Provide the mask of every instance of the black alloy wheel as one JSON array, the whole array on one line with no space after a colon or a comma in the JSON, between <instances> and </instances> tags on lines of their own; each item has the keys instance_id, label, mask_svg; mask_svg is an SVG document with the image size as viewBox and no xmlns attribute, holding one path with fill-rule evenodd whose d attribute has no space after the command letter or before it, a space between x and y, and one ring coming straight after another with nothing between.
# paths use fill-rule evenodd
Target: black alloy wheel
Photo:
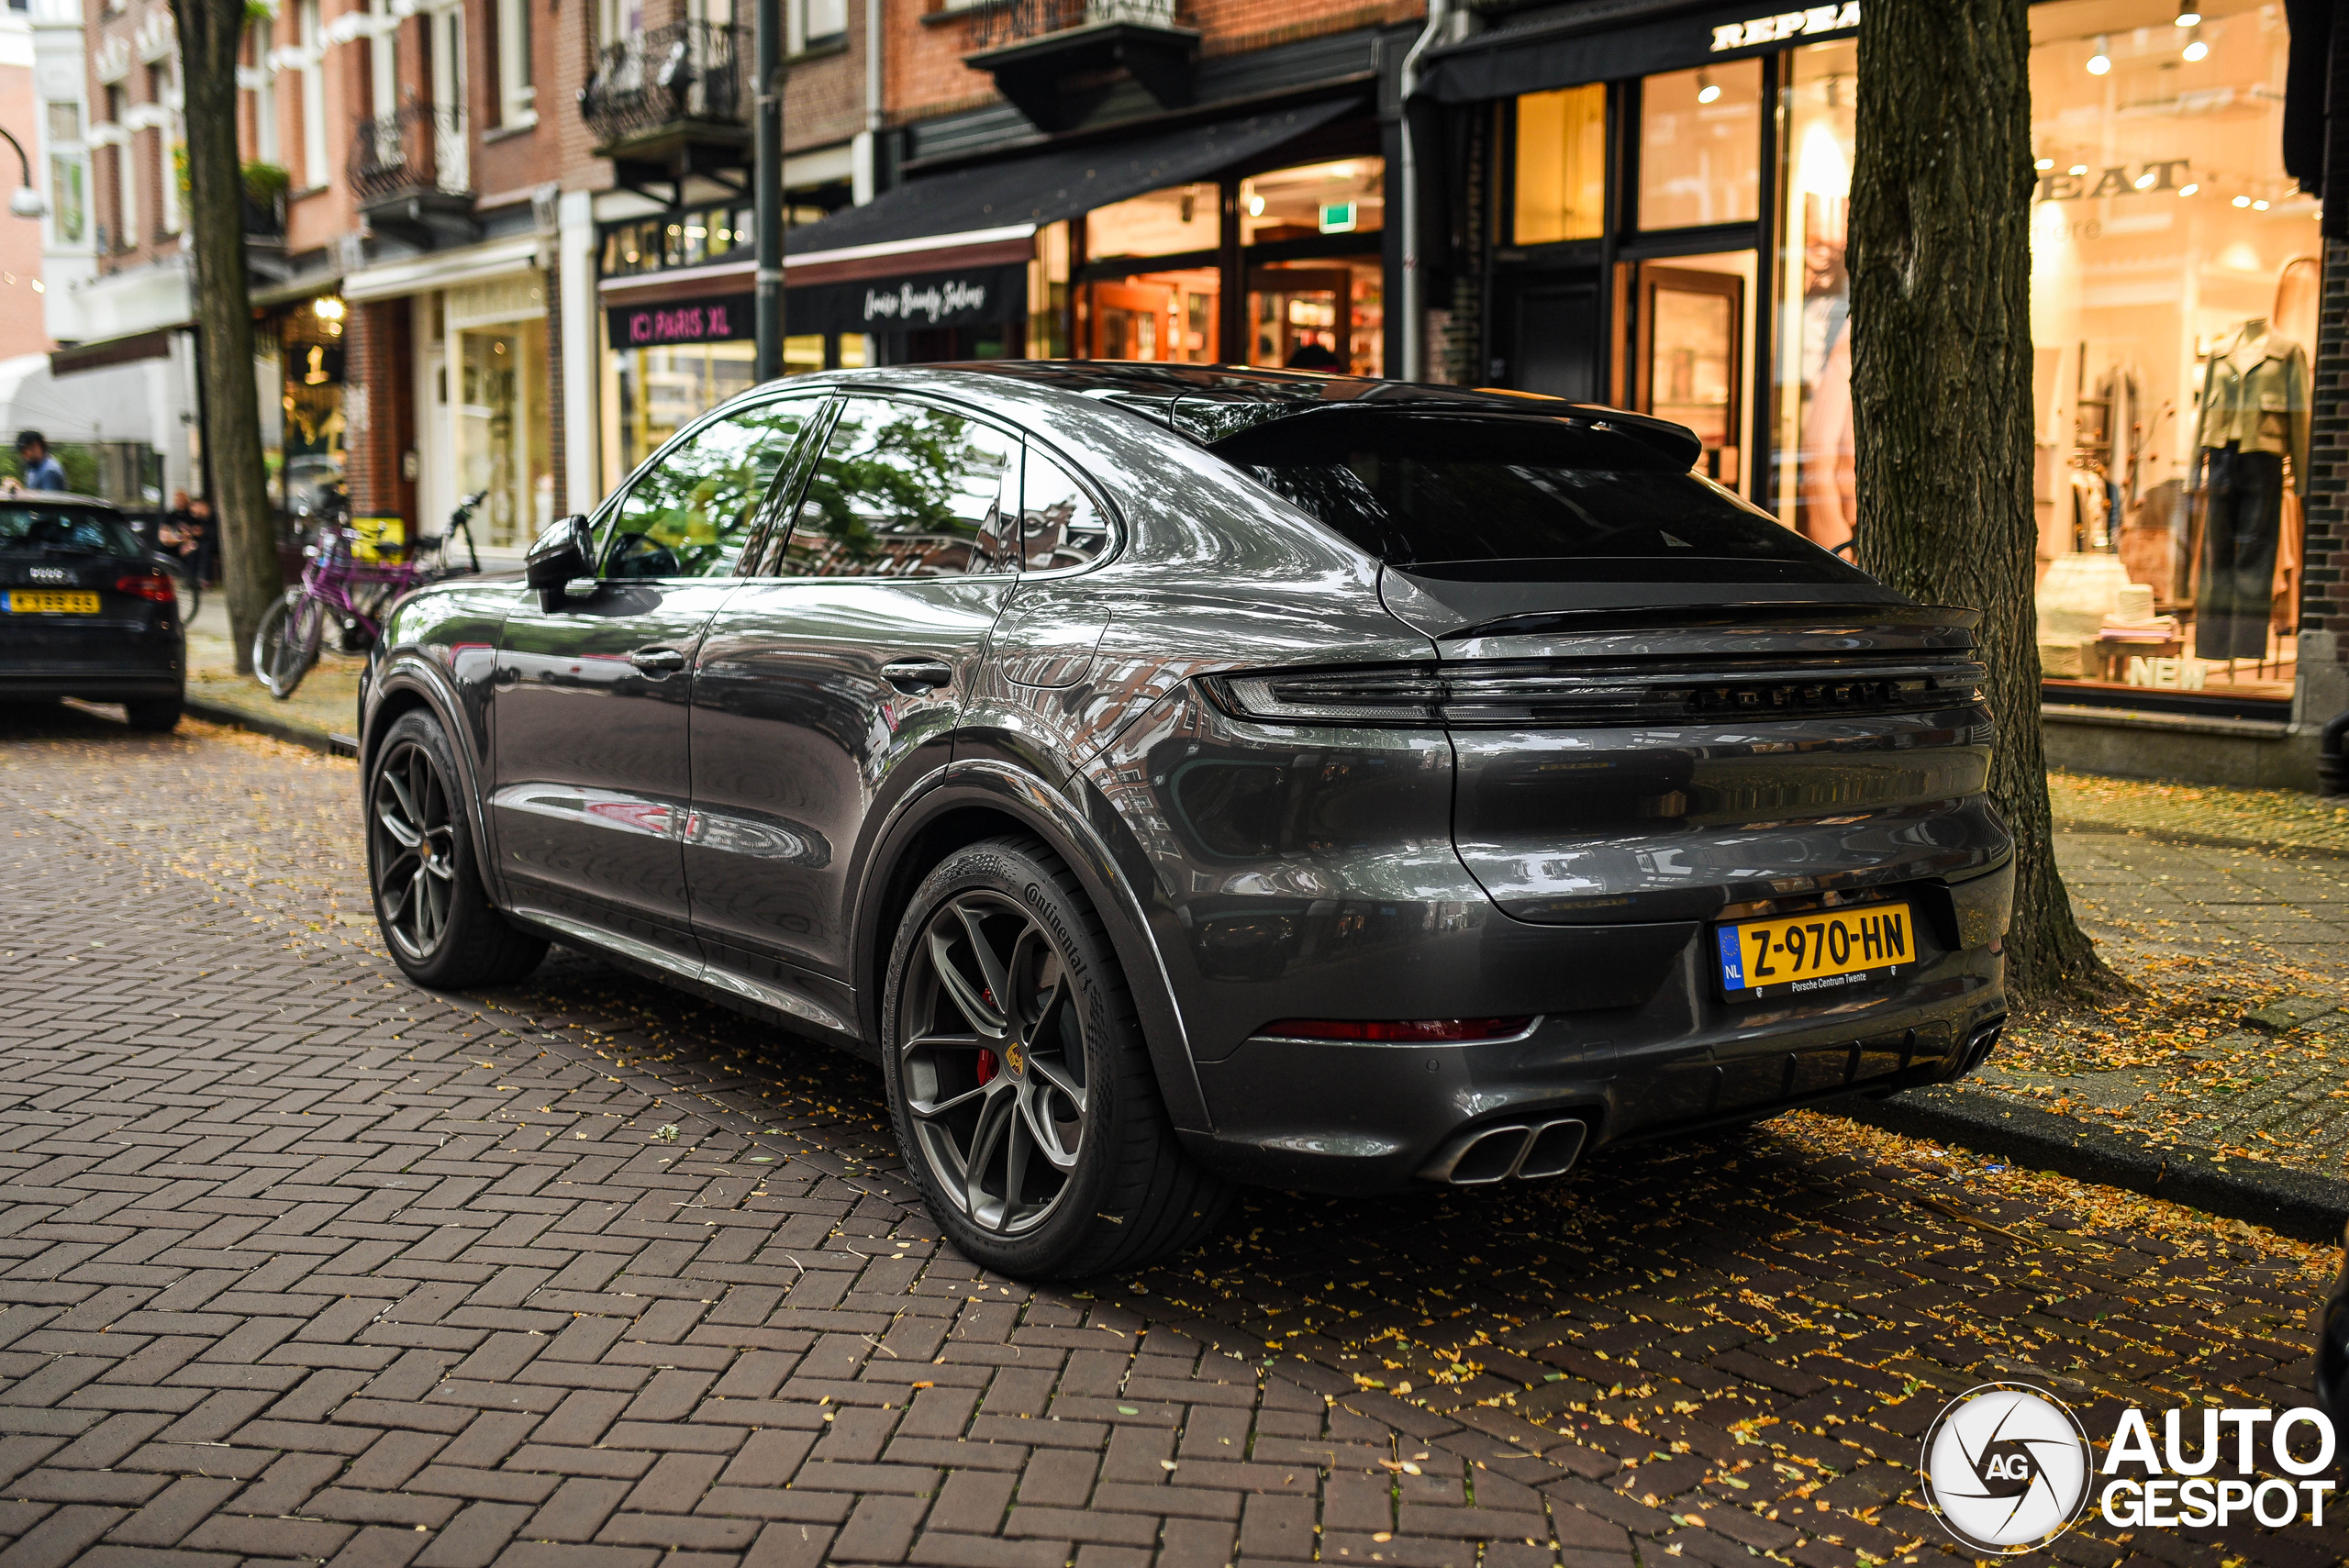
<instances>
[{"instance_id":1,"label":"black alloy wheel","mask_svg":"<svg viewBox=\"0 0 2349 1568\"><path fill-rule=\"evenodd\" d=\"M374 887L381 922L387 938L402 955L421 963L433 954L449 925L455 887L456 856L452 803L429 754L417 740L401 741L385 758L377 773L370 808Z\"/></svg>"},{"instance_id":2,"label":"black alloy wheel","mask_svg":"<svg viewBox=\"0 0 2349 1568\"><path fill-rule=\"evenodd\" d=\"M547 951L547 940L514 927L490 904L478 873L460 773L444 731L431 713L419 710L404 714L392 723L370 762L364 795L370 886L381 931L395 961L410 979L428 986L449 988L519 980L536 967Z\"/></svg>"},{"instance_id":3,"label":"black alloy wheel","mask_svg":"<svg viewBox=\"0 0 2349 1568\"><path fill-rule=\"evenodd\" d=\"M1064 1197L1084 1147L1088 1096L1083 1033L1076 1016L1067 961L1034 916L997 893L975 891L954 897L935 911L919 939L907 994L918 1031L899 1046L907 1107L937 1184L974 1224L998 1236L1024 1235L1044 1222Z\"/></svg>"}]
</instances>

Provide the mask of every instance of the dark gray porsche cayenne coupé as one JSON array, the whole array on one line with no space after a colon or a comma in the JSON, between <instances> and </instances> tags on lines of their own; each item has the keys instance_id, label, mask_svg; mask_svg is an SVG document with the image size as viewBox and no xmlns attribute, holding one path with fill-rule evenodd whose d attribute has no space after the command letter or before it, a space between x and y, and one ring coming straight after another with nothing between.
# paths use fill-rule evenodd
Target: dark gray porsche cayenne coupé
<instances>
[{"instance_id":1,"label":"dark gray porsche cayenne coup\u00e9","mask_svg":"<svg viewBox=\"0 0 2349 1568\"><path fill-rule=\"evenodd\" d=\"M1548 399L1297 373L1153 365L1010 362L819 374L756 389L686 428L602 505L541 537L522 579L446 582L406 599L376 649L362 704L366 828L378 917L397 962L428 986L515 980L562 941L878 1061L905 1154L940 1225L975 1261L1017 1275L1070 1275L1131 1265L1197 1238L1232 1181L1346 1192L1554 1176L1603 1146L1751 1119L1832 1095L1956 1078L1987 1055L2001 1022L2011 841L1984 794L1992 741L1968 612L1913 605L1691 471L1698 443L1675 425Z\"/></svg>"}]
</instances>

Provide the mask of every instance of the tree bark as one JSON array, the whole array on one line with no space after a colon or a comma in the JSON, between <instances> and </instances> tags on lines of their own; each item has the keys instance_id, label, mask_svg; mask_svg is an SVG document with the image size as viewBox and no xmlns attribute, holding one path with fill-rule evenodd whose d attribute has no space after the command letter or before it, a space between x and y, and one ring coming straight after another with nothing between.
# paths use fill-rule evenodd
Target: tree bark
<instances>
[{"instance_id":1,"label":"tree bark","mask_svg":"<svg viewBox=\"0 0 2349 1568\"><path fill-rule=\"evenodd\" d=\"M2034 176L2030 139L2028 0L1888 0L1863 7L1858 40L1856 137L1849 228L1858 563L1891 586L1923 602L1972 606L1985 612L1980 638L1997 735L1989 793L2016 840L2016 909L2005 952L2009 993L2026 1004L2105 991L2115 983L2076 919L2054 860L2040 723L2040 669L2036 648L2029 204Z\"/></svg>"},{"instance_id":2,"label":"tree bark","mask_svg":"<svg viewBox=\"0 0 2349 1568\"><path fill-rule=\"evenodd\" d=\"M182 56L189 191L188 224L184 242L192 259L195 324L205 349L201 358L216 521L221 531L221 564L239 673L250 673L252 638L263 611L283 591L273 518L266 493L253 363L253 332L244 253L242 180L237 134L237 65L249 18L244 0L171 0Z\"/></svg>"}]
</instances>

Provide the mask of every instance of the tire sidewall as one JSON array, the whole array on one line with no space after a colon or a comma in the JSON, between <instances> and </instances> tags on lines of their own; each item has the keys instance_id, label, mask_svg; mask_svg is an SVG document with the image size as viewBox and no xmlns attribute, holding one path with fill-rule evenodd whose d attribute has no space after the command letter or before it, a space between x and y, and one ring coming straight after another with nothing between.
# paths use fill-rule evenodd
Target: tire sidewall
<instances>
[{"instance_id":1,"label":"tire sidewall","mask_svg":"<svg viewBox=\"0 0 2349 1568\"><path fill-rule=\"evenodd\" d=\"M883 1062L890 1112L898 1143L930 1213L958 1250L984 1266L1027 1277L1060 1273L1064 1261L1087 1250L1087 1240L1104 1216L1097 1213L1126 1121L1135 1110L1119 1094L1119 1056L1141 1046L1124 995L1121 973L1091 913L1062 889L1052 868L1017 846L992 840L955 851L925 877L908 904L891 950L883 999ZM906 1004L916 943L941 906L955 896L982 890L1004 896L1031 916L1057 945L1074 990L1087 1075L1087 1120L1076 1165L1055 1212L1037 1229L1013 1238L981 1230L941 1188L907 1110L899 1049L907 1027Z\"/></svg>"},{"instance_id":2,"label":"tire sidewall","mask_svg":"<svg viewBox=\"0 0 2349 1568\"><path fill-rule=\"evenodd\" d=\"M435 717L420 709L402 716L386 733L365 776L362 801L370 898L386 950L409 978L428 986L440 986L463 942L465 924L486 911L474 855L467 795L444 730ZM426 753L437 772L450 805L454 866L451 912L433 951L413 960L392 937L385 918L377 875L380 836L373 817L375 790L388 762L412 742Z\"/></svg>"}]
</instances>

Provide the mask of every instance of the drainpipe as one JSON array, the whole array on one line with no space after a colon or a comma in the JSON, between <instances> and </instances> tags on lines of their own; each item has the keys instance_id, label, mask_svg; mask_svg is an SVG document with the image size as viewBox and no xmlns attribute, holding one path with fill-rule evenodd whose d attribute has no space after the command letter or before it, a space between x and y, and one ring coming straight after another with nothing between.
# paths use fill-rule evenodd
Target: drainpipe
<instances>
[{"instance_id":1,"label":"drainpipe","mask_svg":"<svg viewBox=\"0 0 2349 1568\"><path fill-rule=\"evenodd\" d=\"M1417 90L1421 59L1448 28L1453 13L1452 0L1428 0L1426 23L1400 67L1403 223L1401 302L1404 320L1402 379L1414 382L1425 379L1425 270L1422 250L1422 181L1411 98Z\"/></svg>"},{"instance_id":2,"label":"drainpipe","mask_svg":"<svg viewBox=\"0 0 2349 1568\"><path fill-rule=\"evenodd\" d=\"M2329 721L2322 728L2317 771L2320 795L2329 796L2349 794L2349 759L2343 755L2343 738L2349 738L2349 711L2344 711Z\"/></svg>"},{"instance_id":3,"label":"drainpipe","mask_svg":"<svg viewBox=\"0 0 2349 1568\"><path fill-rule=\"evenodd\" d=\"M854 152L854 201L861 206L877 196L882 135L885 127L884 54L886 0L865 0L865 126Z\"/></svg>"}]
</instances>

